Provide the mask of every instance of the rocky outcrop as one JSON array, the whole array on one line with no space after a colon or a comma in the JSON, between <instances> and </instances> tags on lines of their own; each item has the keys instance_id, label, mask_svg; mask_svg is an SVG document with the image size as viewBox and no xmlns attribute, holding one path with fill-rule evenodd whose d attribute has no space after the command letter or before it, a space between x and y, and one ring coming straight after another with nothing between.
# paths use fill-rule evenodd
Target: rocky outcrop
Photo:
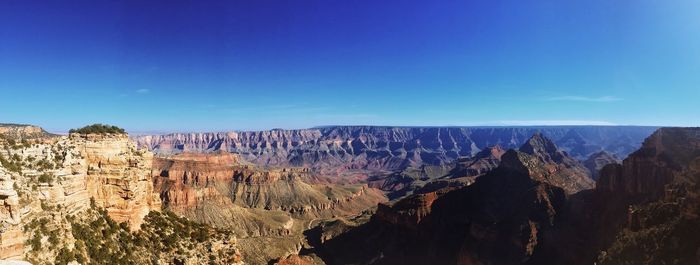
<instances>
[{"instance_id":1,"label":"rocky outcrop","mask_svg":"<svg viewBox=\"0 0 700 265\"><path fill-rule=\"evenodd\" d=\"M5 137L11 139L31 139L43 137L51 135L40 127L31 125L13 124L4 124L0 123L0 137Z\"/></svg>"},{"instance_id":2,"label":"rocky outcrop","mask_svg":"<svg viewBox=\"0 0 700 265\"><path fill-rule=\"evenodd\" d=\"M567 193L572 194L582 190L590 189L595 186L595 182L592 180L590 171L583 166L580 162L570 156L565 152L561 150L550 140L539 133L535 133L524 145L520 147L519 152L510 152L510 155L504 154L501 163L515 170L521 170L526 171L532 177L564 189ZM526 154L530 156L521 155Z\"/></svg>"},{"instance_id":3,"label":"rocky outcrop","mask_svg":"<svg viewBox=\"0 0 700 265\"><path fill-rule=\"evenodd\" d=\"M153 170L155 186L166 206L174 211L199 221L232 228L241 235L255 236L268 235L285 235L300 232L301 224L312 219L356 214L381 202L386 200L381 191L360 184L354 185L314 184L307 168L298 168L265 169L240 162L237 155L225 153L206 154L189 153L156 159Z\"/></svg>"},{"instance_id":4,"label":"rocky outcrop","mask_svg":"<svg viewBox=\"0 0 700 265\"><path fill-rule=\"evenodd\" d=\"M370 176L366 181L370 187L374 187L388 192L388 197L393 200L408 195L432 192L447 187L462 187L472 184L476 178L485 174L499 165L502 156L505 151L498 145L494 146L488 147L471 157L462 157L443 165L423 165L416 168L410 167L401 171L382 175L380 174Z\"/></svg>"},{"instance_id":5,"label":"rocky outcrop","mask_svg":"<svg viewBox=\"0 0 700 265\"><path fill-rule=\"evenodd\" d=\"M278 130L250 132L196 133L181 133L162 135L151 135L135 137L139 145L159 153L200 152L210 152L220 150L240 154L242 159L258 165L282 167L305 167L337 175L346 171L359 169L376 171L397 170L424 165L442 165L463 157L470 157L489 146L500 145L506 148L517 148L536 132L540 132L550 138L575 158L583 160L595 152L605 150L622 157L635 150L644 138L653 132L653 127L578 126L566 127L392 127L370 126L336 126L320 128L295 130Z\"/></svg>"},{"instance_id":6,"label":"rocky outcrop","mask_svg":"<svg viewBox=\"0 0 700 265\"><path fill-rule=\"evenodd\" d=\"M374 218L388 223L413 229L417 229L422 220L431 213L433 203L440 197L446 193L457 188L452 187L448 187L436 191L418 194L401 200L390 206L386 204L379 204L376 212Z\"/></svg>"},{"instance_id":7,"label":"rocky outcrop","mask_svg":"<svg viewBox=\"0 0 700 265\"><path fill-rule=\"evenodd\" d=\"M16 185L12 179L10 174L4 168L0 167L0 252L0 258L18 258L23 255L24 239L22 232L19 226L21 213L19 203L19 197L14 187Z\"/></svg>"},{"instance_id":8,"label":"rocky outcrop","mask_svg":"<svg viewBox=\"0 0 700 265\"><path fill-rule=\"evenodd\" d=\"M696 177L693 172L686 172L686 170L692 170L694 161L700 149L700 130L692 128L664 128L657 131L646 140L640 149L636 151L624 160L621 166L608 166L601 172L600 183L600 190L621 193L631 197L642 197L649 200L657 200L667 192L667 185L673 182L684 183L682 182L696 183Z\"/></svg>"},{"instance_id":9,"label":"rocky outcrop","mask_svg":"<svg viewBox=\"0 0 700 265\"><path fill-rule=\"evenodd\" d=\"M583 164L591 173L591 175L594 180L598 180L600 174L599 174L603 167L609 164L619 164L621 161L614 155L608 152L604 151L600 151L591 155L590 157L583 162Z\"/></svg>"},{"instance_id":10,"label":"rocky outcrop","mask_svg":"<svg viewBox=\"0 0 700 265\"><path fill-rule=\"evenodd\" d=\"M160 200L154 191L151 173L153 154L144 150L137 150L135 144L124 134L71 134L70 139L85 161L86 169L85 173L86 187L89 196L94 199L97 205L106 209L111 218L118 222L127 222L133 229L138 229L144 218L150 210L160 210Z\"/></svg>"},{"instance_id":11,"label":"rocky outcrop","mask_svg":"<svg viewBox=\"0 0 700 265\"><path fill-rule=\"evenodd\" d=\"M52 223L57 227L70 227L68 218L80 215L94 203L94 207L104 208L108 215L117 222L124 222L133 230L137 230L148 212L160 209L160 201L153 189L151 178L152 154L145 150L137 150L135 144L124 134L115 135L105 134L73 134L67 137L40 138L20 145L12 144L10 140L0 140L0 159L2 163L0 167L0 220L2 224L0 231L0 258L22 258L30 251L41 254L34 259L51 258L50 253L39 253L35 248L29 249L24 243L29 239L27 233L37 234L26 229L27 224L33 224L40 220L45 223ZM70 232L60 232L62 228L55 233L64 233L68 244L72 244Z\"/></svg>"},{"instance_id":12,"label":"rocky outcrop","mask_svg":"<svg viewBox=\"0 0 700 265\"><path fill-rule=\"evenodd\" d=\"M700 190L700 128L662 128L646 139L642 147L624 160L621 165L613 164L605 166L601 172L596 195L600 197L613 198L606 205L597 205L598 209L611 211L616 219L621 220L622 226L617 226L614 236L599 255L598 260L599 264L619 264L623 262L638 264L695 264L700 263L697 253L700 253L700 243L698 231L700 231ZM600 235L610 234L599 228L594 233Z\"/></svg>"}]
</instances>

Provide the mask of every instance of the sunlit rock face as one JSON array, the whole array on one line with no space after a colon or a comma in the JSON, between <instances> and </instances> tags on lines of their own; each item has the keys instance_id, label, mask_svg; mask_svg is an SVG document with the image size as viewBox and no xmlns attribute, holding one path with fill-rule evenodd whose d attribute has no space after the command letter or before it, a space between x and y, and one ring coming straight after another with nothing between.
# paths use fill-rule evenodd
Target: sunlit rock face
<instances>
[{"instance_id":1,"label":"sunlit rock face","mask_svg":"<svg viewBox=\"0 0 700 265\"><path fill-rule=\"evenodd\" d=\"M223 152L211 154L187 153L156 158L152 172L155 186L164 204L168 209L192 219L218 226L231 228L241 235L250 236L287 235L300 232L301 224L310 220L335 216L353 215L387 200L382 192L362 184L344 186L325 183L317 183L307 168L262 168L242 162L237 155Z\"/></svg>"},{"instance_id":2,"label":"sunlit rock face","mask_svg":"<svg viewBox=\"0 0 700 265\"><path fill-rule=\"evenodd\" d=\"M30 125L10 124L4 124L0 123L0 136L19 140L24 139L41 137L49 134L40 127Z\"/></svg>"},{"instance_id":3,"label":"sunlit rock face","mask_svg":"<svg viewBox=\"0 0 700 265\"><path fill-rule=\"evenodd\" d=\"M19 198L17 193L14 188L15 184L9 173L4 168L0 167L0 241L0 258L13 258L20 257L23 253L24 238L21 230L19 226L21 220L20 217Z\"/></svg>"},{"instance_id":4,"label":"sunlit rock face","mask_svg":"<svg viewBox=\"0 0 700 265\"><path fill-rule=\"evenodd\" d=\"M143 221L143 217L151 210L160 210L160 200L154 191L151 176L151 170L153 158L153 154L144 150L137 150L135 144L125 134L91 134L85 135L73 134L69 137L85 161L85 173L86 188L89 197L93 197L98 206L104 207L115 221L129 223L133 229L137 229Z\"/></svg>"},{"instance_id":5,"label":"sunlit rock face","mask_svg":"<svg viewBox=\"0 0 700 265\"><path fill-rule=\"evenodd\" d=\"M124 134L72 134L68 136L34 137L37 132L44 132L40 129L34 130L30 127L12 138L0 139L0 155L3 159L3 164L0 168L0 258L22 258L27 250L25 243L27 239L23 227L39 216L61 216L55 220L77 215L90 207L92 197L97 207L103 207L111 218L118 222L126 222L132 230L138 230L149 211L161 209L158 194L154 192L151 171L153 154L145 150L137 150L135 144ZM31 139L21 143L15 139Z\"/></svg>"}]
</instances>

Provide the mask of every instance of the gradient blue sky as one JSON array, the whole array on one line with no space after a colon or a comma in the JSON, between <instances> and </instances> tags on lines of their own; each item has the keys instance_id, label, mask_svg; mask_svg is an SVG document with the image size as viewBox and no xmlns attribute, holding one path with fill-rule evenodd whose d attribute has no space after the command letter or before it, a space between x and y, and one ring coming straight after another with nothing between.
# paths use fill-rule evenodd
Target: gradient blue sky
<instances>
[{"instance_id":1,"label":"gradient blue sky","mask_svg":"<svg viewBox=\"0 0 700 265\"><path fill-rule=\"evenodd\" d=\"M334 124L423 125L619 124L698 126L700 114L700 1L590 0L556 1L105 1L48 1L4 0L0 2L0 122L32 123L56 132L94 122L117 124L131 131L205 131L307 127Z\"/></svg>"}]
</instances>

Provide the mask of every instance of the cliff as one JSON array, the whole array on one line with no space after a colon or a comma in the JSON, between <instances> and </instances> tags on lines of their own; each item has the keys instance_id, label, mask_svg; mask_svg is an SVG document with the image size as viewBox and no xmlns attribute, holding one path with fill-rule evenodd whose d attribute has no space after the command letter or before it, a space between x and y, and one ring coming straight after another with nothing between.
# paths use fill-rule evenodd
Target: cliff
<instances>
[{"instance_id":1,"label":"cliff","mask_svg":"<svg viewBox=\"0 0 700 265\"><path fill-rule=\"evenodd\" d=\"M624 160L621 165L614 164L603 167L597 190L599 196L613 197L622 207L614 213L620 224L614 238L603 250L597 259L600 264L618 264L623 261L638 264L699 264L700 260L697 255L700 251L700 217L700 161L700 128L661 128L646 140L642 147ZM609 204L600 208L611 208Z\"/></svg>"},{"instance_id":2,"label":"cliff","mask_svg":"<svg viewBox=\"0 0 700 265\"><path fill-rule=\"evenodd\" d=\"M242 159L261 166L291 167L305 167L335 175L348 171L361 169L374 171L397 170L424 165L442 165L461 157L470 157L489 146L500 145L505 148L518 148L533 134L539 132L549 138L576 159L584 160L593 153L604 150L623 157L638 148L644 138L651 134L655 128L649 127L583 126L523 127L392 127L370 126L334 126L320 128L293 130L277 130L252 132L184 133L140 136L135 138L140 147L146 147L157 153L169 154L184 152L211 152L219 150L240 154Z\"/></svg>"},{"instance_id":3,"label":"cliff","mask_svg":"<svg viewBox=\"0 0 700 265\"><path fill-rule=\"evenodd\" d=\"M0 123L0 137L3 137L11 139L19 139L17 140L26 139L33 139L42 137L51 136L51 135L40 127L36 126L19 124L6 124Z\"/></svg>"},{"instance_id":4,"label":"cliff","mask_svg":"<svg viewBox=\"0 0 700 265\"><path fill-rule=\"evenodd\" d=\"M151 173L153 154L144 150L137 150L135 144L124 134L71 134L70 139L72 144L85 160L85 170L86 188L90 197L94 198L97 205L106 209L110 217L119 222L127 222L133 229L138 229L144 218L150 210L160 210L160 199L154 191Z\"/></svg>"},{"instance_id":5,"label":"cliff","mask_svg":"<svg viewBox=\"0 0 700 265\"><path fill-rule=\"evenodd\" d=\"M216 225L231 227L242 235L256 235L287 234L298 232L293 219L311 219L336 215L355 214L385 199L381 192L363 185L338 186L331 184L312 184L308 169L298 168L265 169L240 163L237 155L225 153L215 154L184 154L156 159L153 172L156 188L159 192L162 200L168 208L191 218ZM248 222L230 222L232 216Z\"/></svg>"},{"instance_id":6,"label":"cliff","mask_svg":"<svg viewBox=\"0 0 700 265\"><path fill-rule=\"evenodd\" d=\"M692 128L662 128L645 140L641 148L633 153L623 161L622 165L609 165L603 171L599 180L600 190L621 193L631 197L640 197L650 200L657 200L666 193L668 184L675 183L697 183L697 177L693 174L695 159L700 149L700 139L699 130Z\"/></svg>"},{"instance_id":7,"label":"cliff","mask_svg":"<svg viewBox=\"0 0 700 265\"><path fill-rule=\"evenodd\" d=\"M153 154L144 150L137 150L135 144L125 135L84 135L74 134L67 137L44 138L31 141L21 145L14 145L0 139L0 199L3 206L0 215L2 226L0 233L0 258L23 258L31 251L40 256L31 256L37 260L47 259L51 256L46 252L37 252L36 247L28 247L25 242L36 234L26 229L27 225L42 220L54 220L49 223L61 228L71 222L66 218L84 214L85 210L91 208L91 197L95 207L105 208L108 216L118 222L123 222L133 230L138 230L149 210L160 210L160 202L153 188L150 172ZM31 135L19 135L23 139L28 139L40 130L22 131ZM68 230L65 237L70 239Z\"/></svg>"}]
</instances>

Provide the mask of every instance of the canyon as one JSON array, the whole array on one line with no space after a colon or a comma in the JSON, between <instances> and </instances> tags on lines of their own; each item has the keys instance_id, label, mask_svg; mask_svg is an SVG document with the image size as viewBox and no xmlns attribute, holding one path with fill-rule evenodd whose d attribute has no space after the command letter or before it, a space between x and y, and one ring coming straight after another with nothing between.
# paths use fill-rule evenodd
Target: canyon
<instances>
[{"instance_id":1,"label":"canyon","mask_svg":"<svg viewBox=\"0 0 700 265\"><path fill-rule=\"evenodd\" d=\"M113 260L124 263L160 262L182 264L386 264L619 264L624 260L636 260L635 264L659 264L674 256L686 264L695 263L700 246L696 236L700 198L696 183L700 177L700 130L695 128L595 127L438 128L339 126L297 130L186 134L130 137L123 133L72 133L67 136L53 135L36 126L13 125L0 131L0 221L0 259L27 260L36 263L61 263L72 259L82 264ZM90 243L98 231L112 231L98 243ZM106 257L96 246L111 246Z\"/></svg>"},{"instance_id":2,"label":"canyon","mask_svg":"<svg viewBox=\"0 0 700 265\"><path fill-rule=\"evenodd\" d=\"M202 154L186 153L156 158L153 169L154 183L166 208L192 220L230 229L239 237L239 246L244 258L251 263L266 263L270 260L298 252L305 240L303 232L314 224L317 220L356 215L387 200L381 190L370 188L366 184L338 185L314 178L306 168L261 168L245 163L235 154L221 152L213 154ZM266 249L262 254L259 250L263 245Z\"/></svg>"},{"instance_id":3,"label":"canyon","mask_svg":"<svg viewBox=\"0 0 700 265\"><path fill-rule=\"evenodd\" d=\"M526 145L517 150L510 150L503 154L500 165L467 187L449 187L432 192L409 196L391 204L381 205L368 222L348 228L341 234L320 241L295 259L320 256L326 264L370 263L375 264L647 264L700 264L699 215L700 203L697 183L700 178L700 128L662 128L646 139L640 149L629 155L621 164L613 163L603 166L595 188L588 188L588 180L572 186L580 178L573 177L574 168L583 168L579 162L558 164L556 159L548 159L554 154L566 154L555 150L555 145L545 138L536 139L542 148L532 148ZM323 235L328 228L321 226L315 235Z\"/></svg>"}]
</instances>

